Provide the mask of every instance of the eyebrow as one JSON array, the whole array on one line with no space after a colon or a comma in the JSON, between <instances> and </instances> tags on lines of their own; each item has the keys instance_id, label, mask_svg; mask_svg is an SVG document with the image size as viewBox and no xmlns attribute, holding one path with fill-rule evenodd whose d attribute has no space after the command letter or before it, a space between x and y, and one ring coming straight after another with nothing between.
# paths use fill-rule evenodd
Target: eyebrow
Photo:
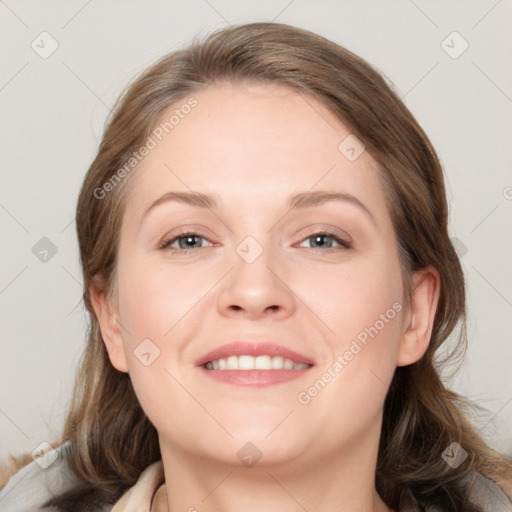
<instances>
[{"instance_id":1,"label":"eyebrow","mask_svg":"<svg viewBox=\"0 0 512 512\"><path fill-rule=\"evenodd\" d=\"M367 214L374 224L375 222L375 218L371 212L358 198L351 194L339 192L316 191L314 192L305 192L296 194L289 197L288 202L289 209L296 208L301 209L321 205L330 201L339 201L351 203L359 208Z\"/></svg>"},{"instance_id":2,"label":"eyebrow","mask_svg":"<svg viewBox=\"0 0 512 512\"><path fill-rule=\"evenodd\" d=\"M295 194L289 196L286 203L289 210L294 209L304 209L309 207L318 206L330 201L338 201L347 202L356 206L366 213L366 214L375 225L376 222L375 217L367 207L356 197L350 194L341 192L317 191L313 192L309 191ZM219 202L217 194L198 192L176 192L172 191L166 193L154 201L144 212L143 217L145 217L151 210L160 205L169 202L177 202L189 205L195 207L211 209L218 207Z\"/></svg>"}]
</instances>

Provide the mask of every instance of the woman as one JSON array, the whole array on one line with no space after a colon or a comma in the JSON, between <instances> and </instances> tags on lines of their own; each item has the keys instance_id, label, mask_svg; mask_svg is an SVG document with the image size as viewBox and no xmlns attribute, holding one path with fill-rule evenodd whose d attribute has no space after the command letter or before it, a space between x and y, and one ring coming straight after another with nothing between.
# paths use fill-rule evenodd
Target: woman
<instances>
[{"instance_id":1,"label":"woman","mask_svg":"<svg viewBox=\"0 0 512 512\"><path fill-rule=\"evenodd\" d=\"M467 403L441 383L434 354L460 322L460 349L464 348L465 291L463 273L447 231L447 207L441 166L426 135L382 77L359 57L318 35L282 24L256 23L224 29L160 60L135 80L118 102L82 188L76 218L84 281L84 300L91 317L89 338L60 447L16 472L0 495L3 511L39 510L45 505L72 511L280 510L285 511L512 511L512 460L488 448L469 421Z\"/></svg>"}]
</instances>

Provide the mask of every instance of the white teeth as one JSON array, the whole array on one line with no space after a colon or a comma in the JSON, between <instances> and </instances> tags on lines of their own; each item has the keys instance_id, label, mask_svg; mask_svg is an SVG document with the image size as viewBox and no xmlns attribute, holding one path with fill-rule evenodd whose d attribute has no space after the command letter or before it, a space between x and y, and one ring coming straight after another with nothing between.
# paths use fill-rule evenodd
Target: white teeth
<instances>
[{"instance_id":1,"label":"white teeth","mask_svg":"<svg viewBox=\"0 0 512 512\"><path fill-rule=\"evenodd\" d=\"M284 367L284 358L280 356L276 356L272 358L272 369L283 369Z\"/></svg>"},{"instance_id":2,"label":"white teeth","mask_svg":"<svg viewBox=\"0 0 512 512\"><path fill-rule=\"evenodd\" d=\"M239 367L239 358L236 356L229 356L226 360L226 369L231 370L237 370Z\"/></svg>"},{"instance_id":3,"label":"white teeth","mask_svg":"<svg viewBox=\"0 0 512 512\"><path fill-rule=\"evenodd\" d=\"M237 356L233 355L226 358L222 358L209 362L205 365L208 370L284 370L301 370L309 368L310 364L301 364L279 356L274 356L264 355L255 357L248 355L243 355Z\"/></svg>"},{"instance_id":4,"label":"white teeth","mask_svg":"<svg viewBox=\"0 0 512 512\"><path fill-rule=\"evenodd\" d=\"M262 370L268 370L272 369L272 359L271 357L267 355L262 355L264 356L260 356L256 357L254 363L255 369Z\"/></svg>"},{"instance_id":5,"label":"white teeth","mask_svg":"<svg viewBox=\"0 0 512 512\"><path fill-rule=\"evenodd\" d=\"M250 370L255 369L255 358L251 356L245 355L243 355L238 357L238 369L241 370Z\"/></svg>"}]
</instances>

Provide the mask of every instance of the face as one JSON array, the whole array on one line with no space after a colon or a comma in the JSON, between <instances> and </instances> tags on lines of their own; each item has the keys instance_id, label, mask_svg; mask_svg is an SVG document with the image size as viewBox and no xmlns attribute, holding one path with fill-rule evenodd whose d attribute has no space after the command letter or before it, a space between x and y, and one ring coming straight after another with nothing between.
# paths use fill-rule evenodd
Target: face
<instances>
[{"instance_id":1,"label":"face","mask_svg":"<svg viewBox=\"0 0 512 512\"><path fill-rule=\"evenodd\" d=\"M403 303L403 285L396 240L375 163L367 151L353 158L362 148L350 137L350 131L318 101L277 85L220 84L193 95L198 102L148 154L132 175L121 232L117 273L117 301L112 314L123 328L107 327L108 318L102 321L103 335L113 366L129 373L141 405L159 433L162 449L239 464L244 456L262 457L261 462L275 463L328 457L365 442L370 433L379 432L385 394L397 364L403 364L405 336L410 318ZM171 106L161 118L166 121L179 105ZM412 357L420 357L423 346Z\"/></svg>"}]
</instances>

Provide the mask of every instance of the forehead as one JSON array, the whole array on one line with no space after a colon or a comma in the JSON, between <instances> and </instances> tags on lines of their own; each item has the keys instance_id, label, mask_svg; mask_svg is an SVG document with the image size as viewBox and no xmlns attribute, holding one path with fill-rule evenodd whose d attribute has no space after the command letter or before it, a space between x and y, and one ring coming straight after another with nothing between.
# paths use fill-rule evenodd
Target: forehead
<instances>
[{"instance_id":1,"label":"forehead","mask_svg":"<svg viewBox=\"0 0 512 512\"><path fill-rule=\"evenodd\" d=\"M209 191L219 196L223 202L238 202L242 205L265 206L287 198L292 193L313 190L328 190L348 192L357 196L363 201L370 201L377 210L385 207L376 164L366 150L356 160L349 159L344 151L347 140L359 152L362 148L346 126L322 103L310 95L303 94L282 85L245 82L215 84L184 98L164 111L157 126L161 140L152 133L155 146L138 166L132 177L128 203L133 212L140 212L158 196L170 190L187 191ZM196 106L177 112L191 97L195 98Z\"/></svg>"}]
</instances>

